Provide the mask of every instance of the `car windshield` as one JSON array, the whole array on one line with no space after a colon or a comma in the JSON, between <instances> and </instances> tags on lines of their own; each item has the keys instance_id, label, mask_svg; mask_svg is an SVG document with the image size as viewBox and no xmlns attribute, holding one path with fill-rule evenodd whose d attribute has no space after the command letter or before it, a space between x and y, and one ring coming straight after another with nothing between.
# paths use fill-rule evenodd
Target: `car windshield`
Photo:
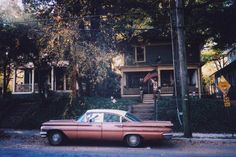
<instances>
[{"instance_id":1,"label":"car windshield","mask_svg":"<svg viewBox=\"0 0 236 157\"><path fill-rule=\"evenodd\" d=\"M85 115L87 114L84 114L78 118L77 121L78 122L83 123L81 122L86 122L86 116Z\"/></svg>"},{"instance_id":2,"label":"car windshield","mask_svg":"<svg viewBox=\"0 0 236 157\"><path fill-rule=\"evenodd\" d=\"M135 122L141 122L141 120L134 115L130 113L126 113L125 117L126 117L132 121Z\"/></svg>"}]
</instances>

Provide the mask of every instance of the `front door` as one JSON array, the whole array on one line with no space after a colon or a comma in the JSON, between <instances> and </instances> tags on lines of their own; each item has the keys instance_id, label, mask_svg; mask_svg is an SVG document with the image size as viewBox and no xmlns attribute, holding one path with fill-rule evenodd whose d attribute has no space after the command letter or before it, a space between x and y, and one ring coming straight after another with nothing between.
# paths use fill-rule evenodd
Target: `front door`
<instances>
[{"instance_id":1,"label":"front door","mask_svg":"<svg viewBox=\"0 0 236 157\"><path fill-rule=\"evenodd\" d=\"M78 138L83 139L101 139L102 128L103 114L104 113L88 113L86 116L87 122L83 123L80 123L78 127Z\"/></svg>"},{"instance_id":2,"label":"front door","mask_svg":"<svg viewBox=\"0 0 236 157\"><path fill-rule=\"evenodd\" d=\"M148 80L147 82L143 84L144 94L153 94L153 86L151 80Z\"/></svg>"}]
</instances>

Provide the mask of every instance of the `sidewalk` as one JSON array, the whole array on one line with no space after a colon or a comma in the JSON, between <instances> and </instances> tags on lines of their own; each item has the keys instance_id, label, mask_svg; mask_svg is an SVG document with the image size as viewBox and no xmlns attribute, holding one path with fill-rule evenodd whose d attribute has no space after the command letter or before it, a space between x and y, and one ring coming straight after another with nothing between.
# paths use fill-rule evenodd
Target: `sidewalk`
<instances>
[{"instance_id":1,"label":"sidewalk","mask_svg":"<svg viewBox=\"0 0 236 157\"><path fill-rule=\"evenodd\" d=\"M192 134L192 138L185 138L183 133L173 133L173 139L176 140L193 141L207 141L218 142L232 143L236 143L236 134L220 133L194 133ZM0 132L2 132L7 135L12 136L30 137L34 136L35 137L40 137L40 135L39 130L23 130L5 129L0 129Z\"/></svg>"},{"instance_id":2,"label":"sidewalk","mask_svg":"<svg viewBox=\"0 0 236 157\"><path fill-rule=\"evenodd\" d=\"M215 140L215 142L220 141L218 142L232 143L236 143L236 134L234 133L235 134L223 133L192 133L192 138L185 138L183 133L173 133L173 139L179 140L194 141L210 141L214 142Z\"/></svg>"}]
</instances>

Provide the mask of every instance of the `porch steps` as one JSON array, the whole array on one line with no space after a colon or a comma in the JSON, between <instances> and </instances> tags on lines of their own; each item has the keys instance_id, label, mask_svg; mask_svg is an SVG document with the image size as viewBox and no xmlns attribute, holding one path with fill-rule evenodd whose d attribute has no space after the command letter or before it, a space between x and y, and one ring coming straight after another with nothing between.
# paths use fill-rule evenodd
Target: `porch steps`
<instances>
[{"instance_id":1,"label":"porch steps","mask_svg":"<svg viewBox=\"0 0 236 157\"><path fill-rule=\"evenodd\" d=\"M153 94L144 94L143 97L143 103L146 104L154 104Z\"/></svg>"},{"instance_id":2,"label":"porch steps","mask_svg":"<svg viewBox=\"0 0 236 157\"><path fill-rule=\"evenodd\" d=\"M153 119L154 109L154 104L152 103L149 104L145 103L140 103L142 104L133 105L131 109L131 113L132 113L142 120L151 120Z\"/></svg>"},{"instance_id":3,"label":"porch steps","mask_svg":"<svg viewBox=\"0 0 236 157\"><path fill-rule=\"evenodd\" d=\"M20 126L25 118L27 118L27 115L31 113L32 107L29 107L35 104L28 102L26 103L20 103L11 108L8 112L8 114L3 117L2 118L0 122L0 127L3 128L16 128Z\"/></svg>"}]
</instances>

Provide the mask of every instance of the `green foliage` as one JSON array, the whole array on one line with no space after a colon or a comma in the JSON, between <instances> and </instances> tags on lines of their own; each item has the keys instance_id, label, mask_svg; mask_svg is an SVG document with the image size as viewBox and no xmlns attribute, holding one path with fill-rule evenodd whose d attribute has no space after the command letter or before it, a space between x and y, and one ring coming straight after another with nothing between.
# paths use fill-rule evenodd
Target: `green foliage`
<instances>
[{"instance_id":1,"label":"green foliage","mask_svg":"<svg viewBox=\"0 0 236 157\"><path fill-rule=\"evenodd\" d=\"M87 97L85 100L85 102L88 107L88 109L115 109L126 110L126 111L128 110L128 106L132 105L137 104L137 100L135 99L122 98L118 99L114 98L116 99L116 103L113 103L111 98L95 97Z\"/></svg>"},{"instance_id":2,"label":"green foliage","mask_svg":"<svg viewBox=\"0 0 236 157\"><path fill-rule=\"evenodd\" d=\"M113 96L114 97L118 97L119 99L120 95L120 75L119 75L115 73L110 70L109 70L106 78L99 83L97 85L95 91L96 91L96 95L98 96L105 97L109 97Z\"/></svg>"},{"instance_id":3,"label":"green foliage","mask_svg":"<svg viewBox=\"0 0 236 157\"><path fill-rule=\"evenodd\" d=\"M15 126L19 129L38 129L43 122L54 119L76 119L83 114L86 110L91 109L117 109L128 110L128 106L138 103L136 99L127 99L123 98L119 99L116 99L117 103L112 103L111 98L97 97L85 97L85 105L80 105L83 103L78 102L74 104L70 110L67 105L70 104L71 99L69 94L50 93L49 97L43 101L38 95L24 96L14 96L8 99L4 100L8 103L4 103L1 99L0 108L1 109L0 114L1 119L9 113L10 113L14 105L26 104L25 103L29 104L27 110L29 111L23 115L22 120L18 126Z\"/></svg>"},{"instance_id":4,"label":"green foliage","mask_svg":"<svg viewBox=\"0 0 236 157\"><path fill-rule=\"evenodd\" d=\"M224 108L223 102L222 100L214 99L205 99L191 98L189 100L191 115L191 121L192 131L195 132L231 132L232 130L236 131L236 123L232 122L235 117L236 113L236 108L232 106L229 110L230 110L230 117L228 117L228 108ZM182 128L179 123L177 117L177 112L175 103L175 99L171 98L163 98L165 99L161 99L158 103L158 117L162 120L169 120L173 122L174 124L174 131L182 131Z\"/></svg>"},{"instance_id":5,"label":"green foliage","mask_svg":"<svg viewBox=\"0 0 236 157\"><path fill-rule=\"evenodd\" d=\"M233 120L232 119L236 112L235 108L230 108L231 112L230 119L228 119L228 114L227 112L228 108L225 108L222 100L212 99L201 99L199 100L194 100L190 101L191 105L191 112L192 130L195 132L229 132L236 128L236 124L232 124Z\"/></svg>"}]
</instances>

